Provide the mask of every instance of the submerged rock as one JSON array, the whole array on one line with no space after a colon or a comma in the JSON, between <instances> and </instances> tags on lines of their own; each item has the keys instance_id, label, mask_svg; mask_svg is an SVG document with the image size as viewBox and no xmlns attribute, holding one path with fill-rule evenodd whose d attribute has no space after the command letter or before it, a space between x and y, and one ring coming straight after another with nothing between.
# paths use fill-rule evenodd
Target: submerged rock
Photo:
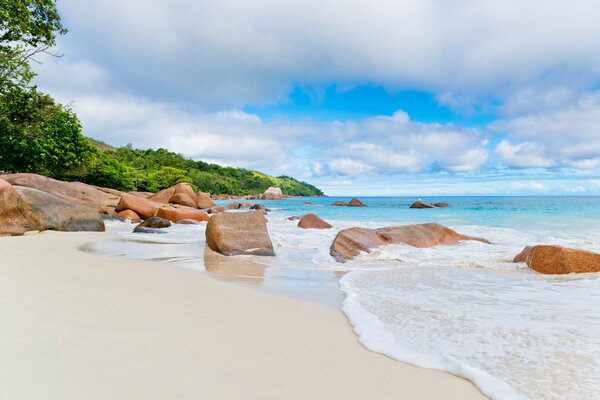
<instances>
[{"instance_id":1,"label":"submerged rock","mask_svg":"<svg viewBox=\"0 0 600 400\"><path fill-rule=\"evenodd\" d=\"M361 202L361 201L356 198L353 198L348 204L349 207L367 207L366 205Z\"/></svg>"},{"instance_id":2,"label":"submerged rock","mask_svg":"<svg viewBox=\"0 0 600 400\"><path fill-rule=\"evenodd\" d=\"M304 229L328 229L333 227L331 225L316 215L311 213L312 214L307 214L303 216L299 221L297 226Z\"/></svg>"},{"instance_id":3,"label":"submerged rock","mask_svg":"<svg viewBox=\"0 0 600 400\"><path fill-rule=\"evenodd\" d=\"M285 219L291 221L299 220L303 217L305 216L303 215L299 215L301 216L292 216Z\"/></svg>"},{"instance_id":4,"label":"submerged rock","mask_svg":"<svg viewBox=\"0 0 600 400\"><path fill-rule=\"evenodd\" d=\"M560 246L546 245L526 246L523 251L514 258L513 262L524 262L532 269L541 273L550 274L585 273L596 272L600 272L600 254L587 251L565 248Z\"/></svg>"},{"instance_id":5,"label":"submerged rock","mask_svg":"<svg viewBox=\"0 0 600 400\"><path fill-rule=\"evenodd\" d=\"M339 262L344 262L353 258L358 255L361 251L370 252L370 249L389 244L405 243L411 246L423 248L439 245L453 245L462 240L474 240L489 244L490 242L484 239L462 235L444 226L434 223L425 223L427 224L409 225L394 227L388 227L376 229L361 228L357 227L345 229L339 232L333 242L330 248L330 255Z\"/></svg>"},{"instance_id":6,"label":"submerged rock","mask_svg":"<svg viewBox=\"0 0 600 400\"><path fill-rule=\"evenodd\" d=\"M433 203L432 205L435 207L442 208L449 207L449 204L444 202L439 202L441 203Z\"/></svg>"},{"instance_id":7,"label":"submerged rock","mask_svg":"<svg viewBox=\"0 0 600 400\"><path fill-rule=\"evenodd\" d=\"M166 234L167 232L160 229L154 228L142 227L138 227L133 230L133 233L141 233L160 234Z\"/></svg>"},{"instance_id":8,"label":"submerged rock","mask_svg":"<svg viewBox=\"0 0 600 400\"><path fill-rule=\"evenodd\" d=\"M343 201L336 201L332 203L331 206L348 206L348 203L347 203Z\"/></svg>"},{"instance_id":9,"label":"submerged rock","mask_svg":"<svg viewBox=\"0 0 600 400\"><path fill-rule=\"evenodd\" d=\"M105 226L101 215L93 208L72 203L42 191L28 187L13 186L0 178L0 235L21 235L29 231L42 231L46 230L67 231L105 231Z\"/></svg>"},{"instance_id":10,"label":"submerged rock","mask_svg":"<svg viewBox=\"0 0 600 400\"><path fill-rule=\"evenodd\" d=\"M249 211L247 212L225 213L218 213L213 215L209 221L206 228L206 238L207 246L212 250L227 256L236 255L251 255L274 256L273 246L268 233L266 220L262 211Z\"/></svg>"},{"instance_id":11,"label":"submerged rock","mask_svg":"<svg viewBox=\"0 0 600 400\"><path fill-rule=\"evenodd\" d=\"M438 208L449 207L449 205L448 204L443 202L430 204L429 203L425 203L419 200L420 201L416 201L409 207L412 208Z\"/></svg>"}]
</instances>

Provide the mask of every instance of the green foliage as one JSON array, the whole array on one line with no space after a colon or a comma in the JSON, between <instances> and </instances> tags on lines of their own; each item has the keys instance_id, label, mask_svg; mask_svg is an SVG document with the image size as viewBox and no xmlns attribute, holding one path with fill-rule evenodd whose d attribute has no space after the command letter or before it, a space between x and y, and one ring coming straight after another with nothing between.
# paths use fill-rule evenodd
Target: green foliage
<instances>
[{"instance_id":1,"label":"green foliage","mask_svg":"<svg viewBox=\"0 0 600 400\"><path fill-rule=\"evenodd\" d=\"M0 95L15 86L25 87L31 80L35 74L31 70L29 63L37 54L46 53L55 44L56 36L68 32L62 25L54 0L0 0Z\"/></svg>"},{"instance_id":2,"label":"green foliage","mask_svg":"<svg viewBox=\"0 0 600 400\"><path fill-rule=\"evenodd\" d=\"M322 195L321 191L313 186L286 176L281 176L276 178L245 169L228 167L187 159L180 155L163 149L153 150L137 150L129 146L116 148L97 141L92 141L95 147L101 150L94 166L85 173L70 177L87 183L122 190L157 191L180 182L188 182L197 190L218 194L246 195L263 193L269 186L276 186L281 188L284 194L302 196L315 196Z\"/></svg>"},{"instance_id":3,"label":"green foliage","mask_svg":"<svg viewBox=\"0 0 600 400\"><path fill-rule=\"evenodd\" d=\"M93 162L94 158L98 151L88 143L81 133L81 126L75 114L70 110L63 107L47 95L41 94L34 89L26 90L19 87L14 87L0 96L0 170L15 172L31 172L56 177L82 169L88 168Z\"/></svg>"}]
</instances>

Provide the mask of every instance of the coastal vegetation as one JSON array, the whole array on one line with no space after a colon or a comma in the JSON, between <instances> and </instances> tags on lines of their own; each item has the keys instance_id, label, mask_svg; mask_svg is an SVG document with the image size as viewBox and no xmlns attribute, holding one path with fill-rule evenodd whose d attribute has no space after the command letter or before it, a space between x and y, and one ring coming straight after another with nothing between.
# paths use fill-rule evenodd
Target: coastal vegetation
<instances>
[{"instance_id":1,"label":"coastal vegetation","mask_svg":"<svg viewBox=\"0 0 600 400\"><path fill-rule=\"evenodd\" d=\"M38 55L44 54L59 57L49 50L55 45L57 36L68 33L62 25L54 0L0 0L0 171L35 173L63 180L74 180L120 190L155 191L186 181L195 189L216 194L244 195L264 192L270 186L280 187L284 195L313 196L323 195L322 191L314 186L287 176L272 177L254 171L191 160L164 149L137 150L130 146L118 148L84 137L81 124L73 110L58 103L49 95L39 92L36 86L30 85L35 74L30 65Z\"/></svg>"}]
</instances>

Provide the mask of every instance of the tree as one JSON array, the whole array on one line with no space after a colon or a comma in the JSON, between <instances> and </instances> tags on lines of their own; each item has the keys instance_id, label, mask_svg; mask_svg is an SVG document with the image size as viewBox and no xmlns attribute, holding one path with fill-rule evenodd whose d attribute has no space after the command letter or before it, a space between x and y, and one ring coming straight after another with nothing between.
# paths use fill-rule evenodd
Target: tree
<instances>
[{"instance_id":1,"label":"tree","mask_svg":"<svg viewBox=\"0 0 600 400\"><path fill-rule=\"evenodd\" d=\"M75 114L70 110L55 103L51 97L40 93L33 89L28 90L15 86L0 97L0 170L15 172L31 172L53 177L60 177L65 174L71 173L75 170L89 167L97 154L97 150L89 144L87 140L81 133L81 126Z\"/></svg>"},{"instance_id":2,"label":"tree","mask_svg":"<svg viewBox=\"0 0 600 400\"><path fill-rule=\"evenodd\" d=\"M56 44L56 36L64 34L68 31L63 27L54 0L0 0L0 95L14 87L25 87L29 84L35 73L31 70L30 61L35 60L36 55L42 53L50 54L49 49Z\"/></svg>"}]
</instances>

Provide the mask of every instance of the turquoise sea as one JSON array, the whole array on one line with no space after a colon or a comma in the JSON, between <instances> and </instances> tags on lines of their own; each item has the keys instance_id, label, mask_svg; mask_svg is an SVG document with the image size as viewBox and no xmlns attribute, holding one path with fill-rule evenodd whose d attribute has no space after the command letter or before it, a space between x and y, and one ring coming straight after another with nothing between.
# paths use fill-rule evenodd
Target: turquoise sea
<instances>
[{"instance_id":1,"label":"turquoise sea","mask_svg":"<svg viewBox=\"0 0 600 400\"><path fill-rule=\"evenodd\" d=\"M235 269L237 280L264 290L339 307L346 313L361 342L367 348L416 365L444 370L469 379L492 399L600 399L600 273L556 276L543 275L511 261L526 245L549 244L600 252L600 197L439 197L421 197L423 202L447 202L451 207L434 209L408 209L415 197L359 197L368 208L329 207L335 199L349 202L350 198L297 198L278 201L257 201L272 210L268 215L268 227L277 257L242 257L248 264L247 270ZM163 235L131 234L131 223L110 222L108 229L114 233L109 240L90 244L87 249L106 255L169 262L175 266L211 271L218 276L229 266L205 252L204 224L195 226L174 225ZM404 245L389 245L364 254L345 264L336 263L329 255L329 247L338 230L353 226L380 227L436 221L464 234L486 238L493 243L463 242L458 245L419 249ZM314 212L334 226L329 230L302 230L286 217Z\"/></svg>"}]
</instances>

